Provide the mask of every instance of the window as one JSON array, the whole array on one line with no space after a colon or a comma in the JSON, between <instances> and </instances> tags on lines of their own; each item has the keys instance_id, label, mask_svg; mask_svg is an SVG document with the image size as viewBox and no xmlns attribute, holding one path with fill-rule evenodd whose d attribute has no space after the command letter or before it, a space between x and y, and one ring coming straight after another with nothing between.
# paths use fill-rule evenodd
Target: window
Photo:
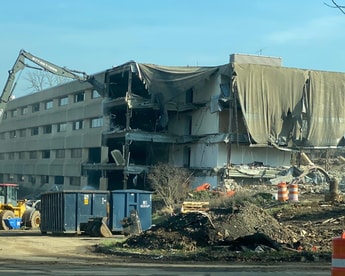
<instances>
[{"instance_id":1,"label":"window","mask_svg":"<svg viewBox=\"0 0 345 276\"><path fill-rule=\"evenodd\" d=\"M53 108L53 100L48 100L50 101L46 101L45 104L45 109L49 109Z\"/></svg>"},{"instance_id":2,"label":"window","mask_svg":"<svg viewBox=\"0 0 345 276\"><path fill-rule=\"evenodd\" d=\"M91 119L91 122L90 127L93 128L99 127L103 126L103 118L101 117L102 118L97 118Z\"/></svg>"},{"instance_id":3,"label":"window","mask_svg":"<svg viewBox=\"0 0 345 276\"><path fill-rule=\"evenodd\" d=\"M29 182L34 185L36 182L36 177L34 176L30 176L29 178Z\"/></svg>"},{"instance_id":4,"label":"window","mask_svg":"<svg viewBox=\"0 0 345 276\"><path fill-rule=\"evenodd\" d=\"M49 159L50 157L50 150L43 150L42 153L42 158L45 159Z\"/></svg>"},{"instance_id":5,"label":"window","mask_svg":"<svg viewBox=\"0 0 345 276\"><path fill-rule=\"evenodd\" d=\"M26 106L24 107L22 107L21 110L21 114L24 115L28 113L28 107Z\"/></svg>"},{"instance_id":6,"label":"window","mask_svg":"<svg viewBox=\"0 0 345 276\"><path fill-rule=\"evenodd\" d=\"M3 119L7 119L7 112L4 112L3 115Z\"/></svg>"},{"instance_id":7,"label":"window","mask_svg":"<svg viewBox=\"0 0 345 276\"><path fill-rule=\"evenodd\" d=\"M74 101L75 103L84 101L85 96L85 92L83 91L84 92L80 92L74 95Z\"/></svg>"},{"instance_id":8,"label":"window","mask_svg":"<svg viewBox=\"0 0 345 276\"><path fill-rule=\"evenodd\" d=\"M65 156L65 150L63 149L59 149L57 150L56 151L56 158L64 158Z\"/></svg>"},{"instance_id":9,"label":"window","mask_svg":"<svg viewBox=\"0 0 345 276\"><path fill-rule=\"evenodd\" d=\"M80 178L78 177L70 177L70 185L73 186L80 186Z\"/></svg>"},{"instance_id":10,"label":"window","mask_svg":"<svg viewBox=\"0 0 345 276\"><path fill-rule=\"evenodd\" d=\"M15 109L11 111L11 115L12 117L16 117L17 115L17 109Z\"/></svg>"},{"instance_id":11,"label":"window","mask_svg":"<svg viewBox=\"0 0 345 276\"><path fill-rule=\"evenodd\" d=\"M4 153L0 153L0 160L4 160L5 158L5 154Z\"/></svg>"},{"instance_id":12,"label":"window","mask_svg":"<svg viewBox=\"0 0 345 276\"><path fill-rule=\"evenodd\" d=\"M6 138L6 134L7 133L3 132L1 133L0 134L0 139L3 140Z\"/></svg>"},{"instance_id":13,"label":"window","mask_svg":"<svg viewBox=\"0 0 345 276\"><path fill-rule=\"evenodd\" d=\"M26 152L19 152L19 159L22 160L26 158Z\"/></svg>"},{"instance_id":14,"label":"window","mask_svg":"<svg viewBox=\"0 0 345 276\"><path fill-rule=\"evenodd\" d=\"M9 154L8 152L8 159L10 160L14 160L15 154L14 156L14 152L10 152Z\"/></svg>"},{"instance_id":15,"label":"window","mask_svg":"<svg viewBox=\"0 0 345 276\"><path fill-rule=\"evenodd\" d=\"M43 134L47 134L52 133L52 125L47 125L43 126Z\"/></svg>"},{"instance_id":16,"label":"window","mask_svg":"<svg viewBox=\"0 0 345 276\"><path fill-rule=\"evenodd\" d=\"M34 127L32 128L31 129L31 136L39 135L38 134L39 132L38 127Z\"/></svg>"},{"instance_id":17,"label":"window","mask_svg":"<svg viewBox=\"0 0 345 276\"><path fill-rule=\"evenodd\" d=\"M80 158L82 155L82 151L79 147L78 149L72 149L71 152L71 158Z\"/></svg>"},{"instance_id":18,"label":"window","mask_svg":"<svg viewBox=\"0 0 345 276\"><path fill-rule=\"evenodd\" d=\"M67 124L65 123L62 123L58 124L57 128L57 132L65 132L66 130Z\"/></svg>"},{"instance_id":19,"label":"window","mask_svg":"<svg viewBox=\"0 0 345 276\"><path fill-rule=\"evenodd\" d=\"M49 182L49 176L47 175L42 175L41 178L41 184L48 184Z\"/></svg>"},{"instance_id":20,"label":"window","mask_svg":"<svg viewBox=\"0 0 345 276\"><path fill-rule=\"evenodd\" d=\"M91 98L93 99L101 97L100 96L100 95L97 90L93 90L92 93Z\"/></svg>"},{"instance_id":21,"label":"window","mask_svg":"<svg viewBox=\"0 0 345 276\"><path fill-rule=\"evenodd\" d=\"M59 106L63 106L68 104L68 96L64 97L59 99Z\"/></svg>"},{"instance_id":22,"label":"window","mask_svg":"<svg viewBox=\"0 0 345 276\"><path fill-rule=\"evenodd\" d=\"M20 182L24 182L25 180L25 179L24 175L18 175L18 179Z\"/></svg>"},{"instance_id":23,"label":"window","mask_svg":"<svg viewBox=\"0 0 345 276\"><path fill-rule=\"evenodd\" d=\"M55 176L54 179L54 183L58 185L63 185L64 183L64 177L62 176Z\"/></svg>"},{"instance_id":24,"label":"window","mask_svg":"<svg viewBox=\"0 0 345 276\"><path fill-rule=\"evenodd\" d=\"M74 121L73 124L73 130L78 130L83 128L83 120L77 120L79 121Z\"/></svg>"},{"instance_id":25,"label":"window","mask_svg":"<svg viewBox=\"0 0 345 276\"><path fill-rule=\"evenodd\" d=\"M40 110L40 106L39 103L36 103L32 105L32 112L38 112Z\"/></svg>"},{"instance_id":26,"label":"window","mask_svg":"<svg viewBox=\"0 0 345 276\"><path fill-rule=\"evenodd\" d=\"M192 88L188 90L187 89L185 96L185 103L193 103L193 90Z\"/></svg>"},{"instance_id":27,"label":"window","mask_svg":"<svg viewBox=\"0 0 345 276\"><path fill-rule=\"evenodd\" d=\"M10 138L15 138L16 136L16 131L14 130L12 131L10 131Z\"/></svg>"},{"instance_id":28,"label":"window","mask_svg":"<svg viewBox=\"0 0 345 276\"><path fill-rule=\"evenodd\" d=\"M19 130L19 136L22 137L26 137L26 129L23 129Z\"/></svg>"},{"instance_id":29,"label":"window","mask_svg":"<svg viewBox=\"0 0 345 276\"><path fill-rule=\"evenodd\" d=\"M37 152L35 151L30 151L29 154L29 158L32 159L37 159Z\"/></svg>"}]
</instances>

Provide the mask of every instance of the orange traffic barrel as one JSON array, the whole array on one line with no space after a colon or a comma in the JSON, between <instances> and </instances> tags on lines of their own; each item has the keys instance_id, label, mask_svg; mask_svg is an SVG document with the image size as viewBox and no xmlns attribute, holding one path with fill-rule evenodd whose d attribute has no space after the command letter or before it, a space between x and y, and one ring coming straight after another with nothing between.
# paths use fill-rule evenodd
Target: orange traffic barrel
<instances>
[{"instance_id":1,"label":"orange traffic barrel","mask_svg":"<svg viewBox=\"0 0 345 276\"><path fill-rule=\"evenodd\" d=\"M288 200L288 193L287 184L284 182L282 182L278 184L278 201L283 201L283 202Z\"/></svg>"},{"instance_id":2,"label":"orange traffic barrel","mask_svg":"<svg viewBox=\"0 0 345 276\"><path fill-rule=\"evenodd\" d=\"M289 201L296 202L298 201L298 185L296 184L291 183L291 185L290 183L288 187L289 189L289 194L288 192Z\"/></svg>"},{"instance_id":3,"label":"orange traffic barrel","mask_svg":"<svg viewBox=\"0 0 345 276\"><path fill-rule=\"evenodd\" d=\"M343 232L341 236L341 237L334 238L332 241L332 276L344 276L345 274L345 232Z\"/></svg>"}]
</instances>

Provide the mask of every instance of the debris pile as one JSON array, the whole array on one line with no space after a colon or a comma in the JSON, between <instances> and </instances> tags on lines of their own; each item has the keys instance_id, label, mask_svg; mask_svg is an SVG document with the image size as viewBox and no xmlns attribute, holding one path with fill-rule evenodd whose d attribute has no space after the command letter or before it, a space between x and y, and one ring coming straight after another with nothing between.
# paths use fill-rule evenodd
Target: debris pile
<instances>
[{"instance_id":1,"label":"debris pile","mask_svg":"<svg viewBox=\"0 0 345 276\"><path fill-rule=\"evenodd\" d=\"M339 188L335 185L340 195L344 194L345 188L343 172L345 168L345 158L338 160L327 160L329 176L321 167L314 165L295 172L297 176L293 173L285 173L273 179L270 184L249 182L241 185L232 180L228 189L236 191L231 205L224 207L216 207L212 205L205 211L188 212L174 215L165 221L152 227L138 235L131 236L121 245L125 247L152 250L183 250L188 253L204 247L213 250L211 255L222 256L225 261L238 258L238 252L266 252L281 251L281 261L287 261L285 251L296 253L291 261L307 259L313 261L323 259L330 262L332 249L332 240L342 234L345 229L345 200L327 200L325 196L331 189L333 180L339 180ZM298 200L282 202L277 202L277 184L291 174L291 179L298 179ZM192 200L204 200L202 191L197 194L193 193ZM254 204L255 195L265 194L259 204ZM241 194L249 195L252 200L241 200ZM221 255L220 248L225 254ZM312 163L323 165L319 162ZM275 254L271 254L274 259Z\"/></svg>"},{"instance_id":2,"label":"debris pile","mask_svg":"<svg viewBox=\"0 0 345 276\"><path fill-rule=\"evenodd\" d=\"M194 251L197 247L216 246L227 246L231 249L238 250L254 249L258 247L277 250L286 247L292 248L297 241L297 235L289 229L283 226L274 218L261 208L249 202L243 202L230 210L231 209L212 209L207 212L194 212L178 214L142 233L128 238L124 245L133 248L162 249L166 250L177 249L181 249L187 251Z\"/></svg>"}]
</instances>

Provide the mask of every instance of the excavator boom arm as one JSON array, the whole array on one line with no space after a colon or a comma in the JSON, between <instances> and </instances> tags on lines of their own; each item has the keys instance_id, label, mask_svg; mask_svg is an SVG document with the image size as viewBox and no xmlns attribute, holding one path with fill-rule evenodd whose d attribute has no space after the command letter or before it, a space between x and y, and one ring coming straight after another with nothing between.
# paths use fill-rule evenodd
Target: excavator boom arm
<instances>
[{"instance_id":1,"label":"excavator boom arm","mask_svg":"<svg viewBox=\"0 0 345 276\"><path fill-rule=\"evenodd\" d=\"M20 51L20 56L22 56L26 58L36 64L40 66L45 70L57 75L64 77L85 81L87 77L86 73L77 71L70 70L64 67L60 67L54 64L43 59L37 57L23 50ZM81 76L77 74L82 74L82 76Z\"/></svg>"},{"instance_id":2,"label":"excavator boom arm","mask_svg":"<svg viewBox=\"0 0 345 276\"><path fill-rule=\"evenodd\" d=\"M6 83L1 95L0 100L0 121L5 108L7 103L10 99L13 91L15 87L15 75L26 67L29 67L41 70L44 70L56 75L64 77L82 81L86 81L93 85L98 92L102 95L104 91L104 85L98 81L92 76L88 76L85 72L67 69L66 67L61 67L54 64L31 54L22 49L19 53L19 55L11 70L9 70L9 76ZM42 68L36 68L25 64L25 59L27 59L41 67Z\"/></svg>"}]
</instances>

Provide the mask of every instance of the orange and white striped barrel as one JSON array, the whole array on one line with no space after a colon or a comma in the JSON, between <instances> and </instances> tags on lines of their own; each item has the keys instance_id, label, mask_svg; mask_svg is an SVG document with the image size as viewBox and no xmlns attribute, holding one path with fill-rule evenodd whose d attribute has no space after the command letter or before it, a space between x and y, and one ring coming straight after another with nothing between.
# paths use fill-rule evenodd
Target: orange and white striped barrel
<instances>
[{"instance_id":1,"label":"orange and white striped barrel","mask_svg":"<svg viewBox=\"0 0 345 276\"><path fill-rule=\"evenodd\" d=\"M298 202L298 185L296 184L290 183L288 187L289 191L288 198L289 196L289 201L296 202Z\"/></svg>"},{"instance_id":2,"label":"orange and white striped barrel","mask_svg":"<svg viewBox=\"0 0 345 276\"><path fill-rule=\"evenodd\" d=\"M282 201L283 202L288 200L288 193L287 184L284 182L282 182L278 184L278 201Z\"/></svg>"},{"instance_id":3,"label":"orange and white striped barrel","mask_svg":"<svg viewBox=\"0 0 345 276\"><path fill-rule=\"evenodd\" d=\"M332 241L332 276L344 276L345 274L345 232L343 232L341 236L341 237L334 238Z\"/></svg>"}]
</instances>

